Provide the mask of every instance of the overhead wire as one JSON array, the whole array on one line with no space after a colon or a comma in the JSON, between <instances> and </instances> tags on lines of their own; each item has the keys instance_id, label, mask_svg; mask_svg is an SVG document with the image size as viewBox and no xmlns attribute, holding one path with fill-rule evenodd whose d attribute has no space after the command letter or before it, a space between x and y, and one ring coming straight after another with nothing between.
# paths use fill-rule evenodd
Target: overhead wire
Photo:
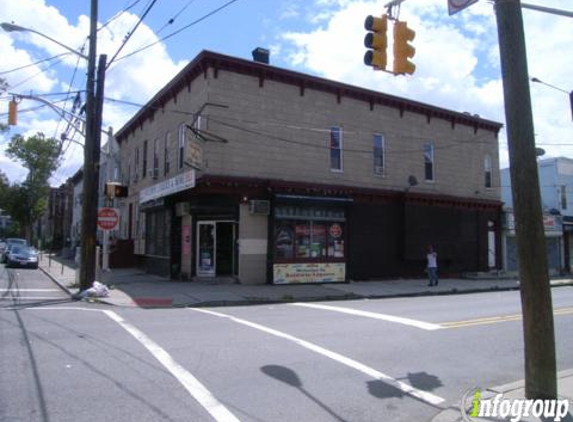
<instances>
[{"instance_id":1,"label":"overhead wire","mask_svg":"<svg viewBox=\"0 0 573 422\"><path fill-rule=\"evenodd\" d=\"M134 51L123 56L119 57L115 60L116 63L121 60L125 59L148 49L170 38L199 23L226 8L239 0L231 0L226 3L197 19L189 24L154 42L140 48Z\"/></svg>"},{"instance_id":2,"label":"overhead wire","mask_svg":"<svg viewBox=\"0 0 573 422\"><path fill-rule=\"evenodd\" d=\"M0 71L0 75L3 75L11 73L18 71L23 70L30 67L36 66L45 62L49 61L54 60L63 56L74 54L71 52L63 52L65 53L58 54L58 55L43 59L36 62L25 65L15 68L3 71Z\"/></svg>"},{"instance_id":3,"label":"overhead wire","mask_svg":"<svg viewBox=\"0 0 573 422\"><path fill-rule=\"evenodd\" d=\"M178 17L196 0L189 0L175 15L171 18L158 30L157 29L156 35L160 34L164 29L173 24Z\"/></svg>"},{"instance_id":4,"label":"overhead wire","mask_svg":"<svg viewBox=\"0 0 573 422\"><path fill-rule=\"evenodd\" d=\"M106 70L108 69L128 42L147 15L151 10L155 4L157 0L151 0L147 7L132 30L128 32L122 43L116 52L109 61L106 66Z\"/></svg>"}]
</instances>

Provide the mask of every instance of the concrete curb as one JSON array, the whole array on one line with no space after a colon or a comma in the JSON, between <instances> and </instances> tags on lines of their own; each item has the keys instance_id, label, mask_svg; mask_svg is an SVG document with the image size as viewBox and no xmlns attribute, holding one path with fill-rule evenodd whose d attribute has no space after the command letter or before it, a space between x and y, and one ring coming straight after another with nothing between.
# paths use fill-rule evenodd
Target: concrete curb
<instances>
[{"instance_id":1,"label":"concrete curb","mask_svg":"<svg viewBox=\"0 0 573 422\"><path fill-rule=\"evenodd\" d=\"M482 398L490 398L498 394L509 395L512 393L519 397L525 397L524 389L525 387L525 379L489 388L483 390ZM463 420L460 409L462 404L461 400L452 404L448 407L437 413L429 422L463 422ZM557 374L558 380L561 379L573 377L573 369L561 371ZM563 399L571 399L573 398L562 393L558 396ZM476 422L484 419L474 419Z\"/></svg>"},{"instance_id":2,"label":"concrete curb","mask_svg":"<svg viewBox=\"0 0 573 422\"><path fill-rule=\"evenodd\" d=\"M41 266L37 267L46 275L62 290L71 297L73 296L73 293L55 277L48 271L46 270Z\"/></svg>"}]
</instances>

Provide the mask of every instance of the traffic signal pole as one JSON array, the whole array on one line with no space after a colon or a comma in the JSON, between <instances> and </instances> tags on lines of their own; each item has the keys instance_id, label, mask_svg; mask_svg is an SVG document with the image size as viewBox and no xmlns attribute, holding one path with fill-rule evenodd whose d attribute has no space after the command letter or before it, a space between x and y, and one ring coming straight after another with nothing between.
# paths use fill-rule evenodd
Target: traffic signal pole
<instances>
[{"instance_id":1,"label":"traffic signal pole","mask_svg":"<svg viewBox=\"0 0 573 422\"><path fill-rule=\"evenodd\" d=\"M519 267L520 289L522 307L525 355L525 391L528 399L557 399L555 344L553 310L548 270L537 165L524 32L520 0L495 0L495 10L497 22L503 84L510 167Z\"/></svg>"}]
</instances>

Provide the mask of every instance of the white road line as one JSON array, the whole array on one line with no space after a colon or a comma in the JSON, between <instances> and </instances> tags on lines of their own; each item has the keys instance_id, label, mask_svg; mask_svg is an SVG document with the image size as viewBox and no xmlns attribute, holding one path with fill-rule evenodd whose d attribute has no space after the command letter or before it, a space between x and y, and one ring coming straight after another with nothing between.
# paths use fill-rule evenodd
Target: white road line
<instances>
[{"instance_id":1,"label":"white road line","mask_svg":"<svg viewBox=\"0 0 573 422\"><path fill-rule=\"evenodd\" d=\"M365 317L397 323L414 327L426 330L437 330L442 328L440 325L417 320L390 315L352 309L348 308L331 306L327 305L306 303L293 303L289 306L298 306L331 311Z\"/></svg>"},{"instance_id":2,"label":"white road line","mask_svg":"<svg viewBox=\"0 0 573 422\"><path fill-rule=\"evenodd\" d=\"M191 395L217 422L241 422L225 406L214 397L212 393L195 378L192 374L179 364L161 347L142 332L129 323L124 320L118 315L112 311L105 310L104 313L117 323L141 343L187 390Z\"/></svg>"},{"instance_id":3,"label":"white road line","mask_svg":"<svg viewBox=\"0 0 573 422\"><path fill-rule=\"evenodd\" d=\"M62 298L63 297L51 296L25 296L15 295L17 296L12 296L0 297L0 300L11 300L9 301L16 300L61 300Z\"/></svg>"},{"instance_id":4,"label":"white road line","mask_svg":"<svg viewBox=\"0 0 573 422\"><path fill-rule=\"evenodd\" d=\"M377 370L352 359L309 342L277 330L255 323L225 314L204 309L194 308L189 308L189 310L229 319L235 322L293 342L303 347L363 373L377 380L381 380L397 388L403 392L433 405L439 405L446 400L431 393L417 389L408 384L393 378Z\"/></svg>"},{"instance_id":5,"label":"white road line","mask_svg":"<svg viewBox=\"0 0 573 422\"><path fill-rule=\"evenodd\" d=\"M60 292L63 290L59 289L24 289L18 288L20 289L0 289L0 293L9 292L15 292L13 293L20 292Z\"/></svg>"}]
</instances>

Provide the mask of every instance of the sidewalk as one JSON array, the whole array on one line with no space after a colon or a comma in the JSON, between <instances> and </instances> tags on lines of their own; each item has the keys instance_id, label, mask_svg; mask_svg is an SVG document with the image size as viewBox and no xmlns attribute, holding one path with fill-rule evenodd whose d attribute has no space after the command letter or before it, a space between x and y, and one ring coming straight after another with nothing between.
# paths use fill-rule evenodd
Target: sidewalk
<instances>
[{"instance_id":1,"label":"sidewalk","mask_svg":"<svg viewBox=\"0 0 573 422\"><path fill-rule=\"evenodd\" d=\"M464 418L460 409L462 406L462 400L459 402L440 412L432 418L430 422L459 422L472 421L477 422L500 421L510 421L514 416L511 415L504 418L500 417L468 417ZM487 389L482 391L481 400L492 400L498 395L502 393L501 400L510 400L513 405L513 400L525 400L525 394L524 381L517 382ZM569 402L567 415L561 418L561 422L573 422L573 370L566 370L558 373L558 388L559 400L568 400ZM556 419L552 417L546 418L538 418L531 416L519 418L521 422L551 422ZM473 400L473 396L466 401L465 411L465 416L472 408ZM515 411L520 410L515 407Z\"/></svg>"},{"instance_id":2,"label":"sidewalk","mask_svg":"<svg viewBox=\"0 0 573 422\"><path fill-rule=\"evenodd\" d=\"M99 279L111 289L109 297L95 300L103 303L124 307L159 308L217 306L235 306L253 304L355 299L389 298L472 293L478 292L519 290L519 282L514 279L493 278L481 279L441 279L438 287L428 287L426 279L406 279L382 281L353 282L341 284L295 285L269 285L211 284L204 282L192 282L172 281L168 279L148 274L136 268L128 268L102 273ZM70 295L77 293L76 280L76 266L73 261L44 255L40 261L40 269ZM510 421L509 417L504 419L492 417L484 418L463 416L460 407L468 409L467 402L464 407L461 396L459 402L439 412L432 418L430 422L497 421ZM523 399L525 394L523 381L492 388L482 391L482 400L491 399L501 392L504 400ZM558 381L560 397L569 399L569 415L562 419L563 422L573 422L573 369L559 373ZM558 278L551 281L552 286L573 286L573 278ZM529 417L520 419L525 422L554 420Z\"/></svg>"},{"instance_id":3,"label":"sidewalk","mask_svg":"<svg viewBox=\"0 0 573 422\"><path fill-rule=\"evenodd\" d=\"M493 291L519 290L518 280L499 278L475 279L441 279L438 287L428 287L426 279L407 279L329 284L276 285L215 284L207 282L173 281L162 277L151 275L137 268L126 268L103 272L97 280L107 285L111 290L109 296L97 300L112 305L130 307L181 307L222 306L309 301L388 298L471 293ZM76 264L71 260L43 255L40 261L40 269L71 295L78 291L76 279ZM552 286L573 286L573 279L569 278L551 279Z\"/></svg>"}]
</instances>

